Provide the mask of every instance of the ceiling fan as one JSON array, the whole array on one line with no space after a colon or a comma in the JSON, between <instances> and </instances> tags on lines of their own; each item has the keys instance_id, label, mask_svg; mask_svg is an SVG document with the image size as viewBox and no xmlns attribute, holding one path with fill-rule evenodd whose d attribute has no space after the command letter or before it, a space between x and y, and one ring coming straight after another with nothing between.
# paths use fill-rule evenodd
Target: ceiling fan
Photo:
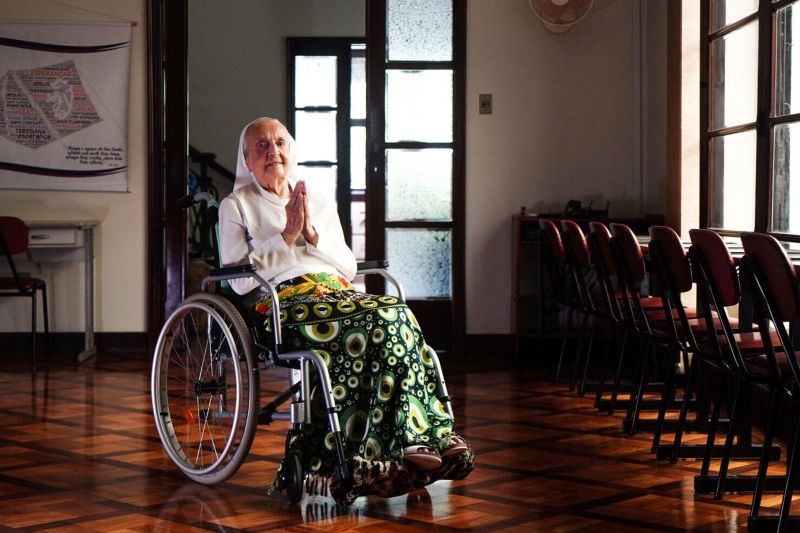
<instances>
[{"instance_id":1,"label":"ceiling fan","mask_svg":"<svg viewBox=\"0 0 800 533\"><path fill-rule=\"evenodd\" d=\"M546 29L554 33L563 33L582 20L586 17L595 4L595 0L529 0L529 4L532 10L540 20Z\"/></svg>"}]
</instances>

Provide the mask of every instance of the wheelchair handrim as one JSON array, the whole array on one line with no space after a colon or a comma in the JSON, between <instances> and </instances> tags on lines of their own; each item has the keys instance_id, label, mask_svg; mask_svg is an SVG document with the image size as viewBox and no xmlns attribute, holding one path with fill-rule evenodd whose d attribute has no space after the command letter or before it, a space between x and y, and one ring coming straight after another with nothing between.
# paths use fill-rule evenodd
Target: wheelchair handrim
<instances>
[{"instance_id":1,"label":"wheelchair handrim","mask_svg":"<svg viewBox=\"0 0 800 533\"><path fill-rule=\"evenodd\" d=\"M166 356L159 365L156 359L158 353L163 353L163 349L168 339L168 332L174 321L182 315L186 314L192 309L198 309L210 315L220 324L226 324L221 315L210 305L197 301L185 303L170 315L159 336L154 356L151 375L151 393L153 412L159 436L167 453L175 464L185 472L194 475L203 475L212 473L225 461L234 443L240 418L242 398L242 388L239 355L239 351L228 327L222 328L228 345L231 349L231 359L233 364L236 384L236 401L231 431L222 452L218 454L218 458L209 466L202 468L191 468L189 459L182 450L173 426L169 410L161 409L169 403L165 393L159 385L161 379L162 369L170 359Z\"/></svg>"}]
</instances>

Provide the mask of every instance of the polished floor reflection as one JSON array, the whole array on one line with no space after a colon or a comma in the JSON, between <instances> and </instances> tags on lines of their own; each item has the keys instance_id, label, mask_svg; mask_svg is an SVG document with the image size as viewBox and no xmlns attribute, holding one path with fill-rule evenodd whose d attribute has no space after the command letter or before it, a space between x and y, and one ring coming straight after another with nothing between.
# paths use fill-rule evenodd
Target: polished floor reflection
<instances>
[{"instance_id":1,"label":"polished floor reflection","mask_svg":"<svg viewBox=\"0 0 800 533\"><path fill-rule=\"evenodd\" d=\"M330 498L306 496L299 506L290 506L284 497L265 495L282 452L285 423L259 428L248 462L227 482L210 488L185 479L164 454L152 420L149 389L149 360L142 355L102 354L80 366L70 357L56 357L32 373L28 364L6 358L0 377L3 392L0 401L0 529L96 531L128 530L219 531L286 529L298 531L374 528L384 531L455 529L534 531L745 530L750 495L727 495L722 502L693 495L693 477L699 470L699 463L687 460L674 465L656 461L650 453L650 434L622 437L621 414L610 416L596 412L589 397L577 398L562 385L542 379L544 372L517 359L492 360L500 370L477 364L462 365L443 360L461 433L467 436L477 455L476 468L468 480L436 483L426 490L391 499L361 498L350 508L337 507ZM753 461L732 464L733 473L754 472ZM779 495L770 493L763 502L769 507L779 505ZM701 435L689 436L699 443Z\"/></svg>"}]
</instances>

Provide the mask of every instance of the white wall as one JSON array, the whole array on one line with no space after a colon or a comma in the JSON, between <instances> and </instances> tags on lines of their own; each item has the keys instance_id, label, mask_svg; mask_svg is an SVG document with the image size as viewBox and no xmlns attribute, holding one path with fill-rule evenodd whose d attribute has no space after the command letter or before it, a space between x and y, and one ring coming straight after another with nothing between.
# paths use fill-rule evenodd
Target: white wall
<instances>
[{"instance_id":1,"label":"white wall","mask_svg":"<svg viewBox=\"0 0 800 533\"><path fill-rule=\"evenodd\" d=\"M146 13L144 0L19 0L13 1L3 0L0 19L102 21L129 21L137 23L132 32L128 151L128 193L104 193L4 190L0 192L0 214L19 216L24 219L49 219L78 217L101 218L102 222L95 235L95 330L103 332L140 332L146 330L146 173L147 169L146 62ZM25 265L25 271L44 277L48 283L51 327L55 331L82 331L84 322L83 305L83 268L80 262L54 264L46 263ZM27 331L30 327L30 301L23 299L1 299L0 304L0 331Z\"/></svg>"},{"instance_id":2,"label":"white wall","mask_svg":"<svg viewBox=\"0 0 800 533\"><path fill-rule=\"evenodd\" d=\"M467 203L466 264L467 294L467 332L473 334L510 333L511 249L511 215L525 205L529 213L562 211L567 200L577 199L601 208L609 201L611 217L640 216L646 212L664 212L665 107L666 29L663 14L667 2L647 2L653 7L642 12L647 23L642 33L648 78L641 89L635 74L638 62L634 53L641 45L635 38L638 22L635 0L614 0L563 34L551 34L538 22L525 0L473 0L468 3L467 44ZM637 140L635 90L643 91L642 115L648 119L641 150ZM478 94L493 93L494 114L478 115ZM651 31L663 32L663 36L650 35ZM637 162L639 152L647 155Z\"/></svg>"}]
</instances>

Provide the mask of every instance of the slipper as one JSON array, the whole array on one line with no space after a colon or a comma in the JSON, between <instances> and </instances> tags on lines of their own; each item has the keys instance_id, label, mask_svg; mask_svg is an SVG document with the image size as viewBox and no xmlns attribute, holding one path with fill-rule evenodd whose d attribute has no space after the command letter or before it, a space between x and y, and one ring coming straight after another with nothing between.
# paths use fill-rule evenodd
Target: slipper
<instances>
[{"instance_id":1,"label":"slipper","mask_svg":"<svg viewBox=\"0 0 800 533\"><path fill-rule=\"evenodd\" d=\"M422 445L411 445L413 446L408 446L403 449L404 454L403 459L417 466L421 470L433 470L439 467L442 462L441 456L432 448Z\"/></svg>"},{"instance_id":2,"label":"slipper","mask_svg":"<svg viewBox=\"0 0 800 533\"><path fill-rule=\"evenodd\" d=\"M458 436L452 436L447 447L445 449L442 454L443 457L457 455L467 451L467 446L466 441L462 438Z\"/></svg>"}]
</instances>

